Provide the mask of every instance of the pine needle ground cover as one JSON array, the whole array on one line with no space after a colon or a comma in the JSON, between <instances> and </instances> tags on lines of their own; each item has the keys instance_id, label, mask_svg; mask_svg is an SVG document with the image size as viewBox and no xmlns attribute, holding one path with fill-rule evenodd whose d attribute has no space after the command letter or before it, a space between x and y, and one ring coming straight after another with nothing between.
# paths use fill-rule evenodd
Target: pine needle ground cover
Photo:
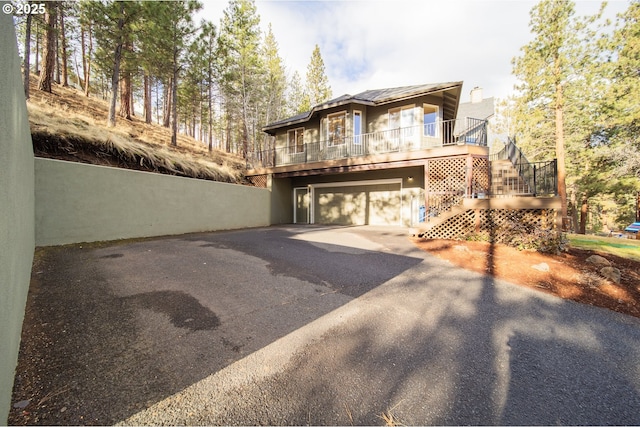
<instances>
[{"instance_id":1,"label":"pine needle ground cover","mask_svg":"<svg viewBox=\"0 0 640 427\"><path fill-rule=\"evenodd\" d=\"M35 156L131 169L231 183L244 183L245 162L238 156L217 150L209 152L205 144L180 134L177 147L170 146L170 130L159 125L147 124L137 117L129 121L119 117L116 128L107 128L106 121L108 107L105 101L91 97L86 97L78 90L54 85L52 94L32 89L27 105ZM31 88L37 87L37 80L32 75Z\"/></svg>"}]
</instances>

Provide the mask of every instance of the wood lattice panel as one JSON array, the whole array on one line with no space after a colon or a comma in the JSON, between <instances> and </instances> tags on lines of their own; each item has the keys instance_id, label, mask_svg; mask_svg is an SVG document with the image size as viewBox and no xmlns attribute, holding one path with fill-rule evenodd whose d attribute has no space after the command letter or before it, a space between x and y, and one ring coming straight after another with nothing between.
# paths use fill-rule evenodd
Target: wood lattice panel
<instances>
[{"instance_id":1,"label":"wood lattice panel","mask_svg":"<svg viewBox=\"0 0 640 427\"><path fill-rule=\"evenodd\" d=\"M429 169L429 192L437 193L465 191L465 177L466 159L462 157L456 158L430 160L428 165Z\"/></svg>"},{"instance_id":2,"label":"wood lattice panel","mask_svg":"<svg viewBox=\"0 0 640 427\"><path fill-rule=\"evenodd\" d=\"M480 210L468 209L425 232L421 237L437 239L462 239L471 234L479 232L490 233L494 242L501 243L505 237L500 234L501 226L509 221L517 222L524 225L533 226L540 229L551 230L555 229L555 220L556 211L553 209L502 209Z\"/></svg>"},{"instance_id":3,"label":"wood lattice panel","mask_svg":"<svg viewBox=\"0 0 640 427\"><path fill-rule=\"evenodd\" d=\"M471 192L475 194L482 193L489 194L491 186L490 173L490 166L488 158L484 158L474 157L472 165L473 165L472 174L472 185Z\"/></svg>"},{"instance_id":4,"label":"wood lattice panel","mask_svg":"<svg viewBox=\"0 0 640 427\"><path fill-rule=\"evenodd\" d=\"M256 176L251 176L247 177L248 180L253 186L261 188L266 188L267 186L267 175L254 175Z\"/></svg>"},{"instance_id":5,"label":"wood lattice panel","mask_svg":"<svg viewBox=\"0 0 640 427\"><path fill-rule=\"evenodd\" d=\"M474 230L475 224L475 215L474 210L466 210L466 211L448 219L443 223L438 225L432 229L425 232L422 237L434 239L458 239L462 236Z\"/></svg>"}]
</instances>

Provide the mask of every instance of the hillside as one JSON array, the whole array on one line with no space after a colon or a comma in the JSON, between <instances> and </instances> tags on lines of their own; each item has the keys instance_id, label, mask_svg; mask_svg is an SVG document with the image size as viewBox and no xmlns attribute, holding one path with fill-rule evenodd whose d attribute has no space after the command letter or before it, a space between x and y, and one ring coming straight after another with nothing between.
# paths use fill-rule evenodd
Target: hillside
<instances>
[{"instance_id":1,"label":"hillside","mask_svg":"<svg viewBox=\"0 0 640 427\"><path fill-rule=\"evenodd\" d=\"M128 120L118 117L116 128L107 128L106 123L108 108L107 102L93 97L86 97L77 89L54 85L52 94L37 90L37 77L32 75L30 86L30 99L27 104L35 156L147 171L194 178L233 183L244 183L245 161L238 156L217 150L210 153L204 144L184 135L178 135L178 147L170 146L171 130L154 124L147 124L139 117Z\"/></svg>"}]
</instances>

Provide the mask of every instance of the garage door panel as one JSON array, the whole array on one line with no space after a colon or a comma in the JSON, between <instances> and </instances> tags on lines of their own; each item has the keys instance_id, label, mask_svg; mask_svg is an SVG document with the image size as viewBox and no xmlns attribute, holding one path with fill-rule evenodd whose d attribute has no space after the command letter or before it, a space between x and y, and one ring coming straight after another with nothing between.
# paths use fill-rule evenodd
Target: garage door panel
<instances>
[{"instance_id":1,"label":"garage door panel","mask_svg":"<svg viewBox=\"0 0 640 427\"><path fill-rule=\"evenodd\" d=\"M352 185L316 188L314 199L314 217L316 223L325 224L348 225L399 225L401 221L401 188L400 183L380 183L368 185Z\"/></svg>"},{"instance_id":2,"label":"garage door panel","mask_svg":"<svg viewBox=\"0 0 640 427\"><path fill-rule=\"evenodd\" d=\"M401 199L400 196L400 189L396 190L387 190L373 191L369 192L369 211L370 213L369 224L374 225L380 225L399 224L401 219L400 214Z\"/></svg>"}]
</instances>

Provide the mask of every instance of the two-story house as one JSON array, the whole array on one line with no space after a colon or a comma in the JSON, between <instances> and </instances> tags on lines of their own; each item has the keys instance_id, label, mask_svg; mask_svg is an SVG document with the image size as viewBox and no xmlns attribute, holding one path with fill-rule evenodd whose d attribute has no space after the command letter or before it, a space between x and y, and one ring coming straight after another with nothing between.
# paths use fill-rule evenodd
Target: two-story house
<instances>
[{"instance_id":1,"label":"two-story house","mask_svg":"<svg viewBox=\"0 0 640 427\"><path fill-rule=\"evenodd\" d=\"M248 175L255 182L267 182L273 193L272 223L336 224L345 225L412 225L430 220L462 203L463 199L489 196L491 185L487 139L487 121L483 118L465 117L457 120L462 82L449 82L365 91L355 95L344 95L313 107L311 111L269 124L262 129L274 139L273 149L256 154Z\"/></svg>"}]
</instances>

